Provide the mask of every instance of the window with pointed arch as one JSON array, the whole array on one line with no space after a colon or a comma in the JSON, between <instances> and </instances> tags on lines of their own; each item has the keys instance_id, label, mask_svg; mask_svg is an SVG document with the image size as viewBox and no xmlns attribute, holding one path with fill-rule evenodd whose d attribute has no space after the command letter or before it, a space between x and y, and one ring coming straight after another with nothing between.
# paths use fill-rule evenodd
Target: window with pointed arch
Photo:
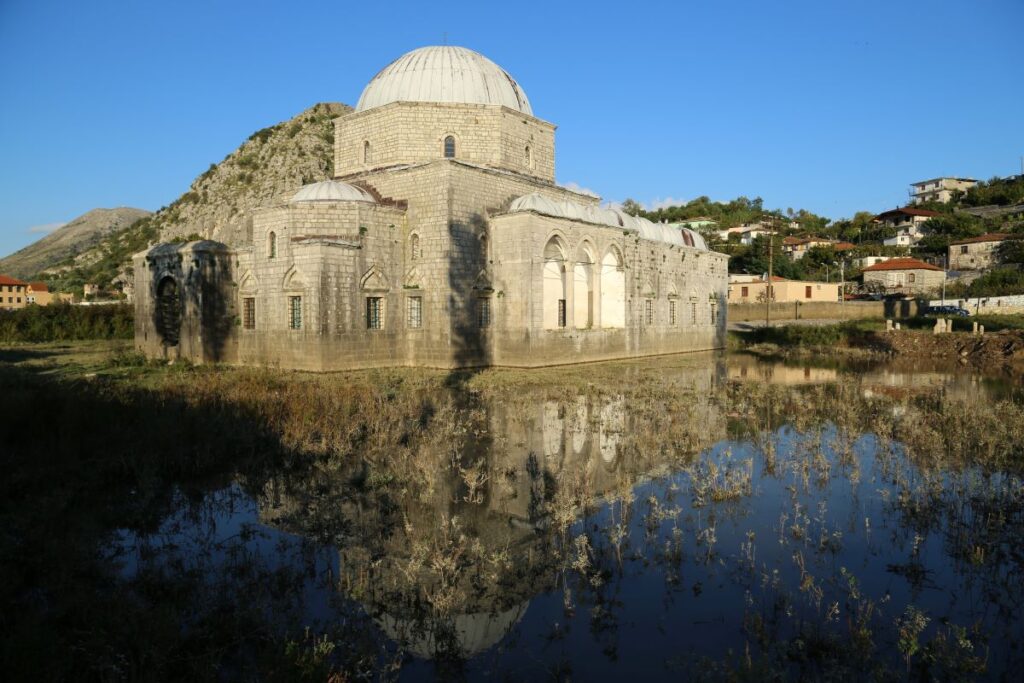
<instances>
[{"instance_id":1,"label":"window with pointed arch","mask_svg":"<svg viewBox=\"0 0 1024 683\"><path fill-rule=\"evenodd\" d=\"M363 163L368 165L371 161L371 145L368 141L364 141L363 148Z\"/></svg>"},{"instance_id":2,"label":"window with pointed arch","mask_svg":"<svg viewBox=\"0 0 1024 683\"><path fill-rule=\"evenodd\" d=\"M454 136L449 135L444 138L443 145L443 153L445 158L455 158L456 154L456 142Z\"/></svg>"},{"instance_id":3,"label":"window with pointed arch","mask_svg":"<svg viewBox=\"0 0 1024 683\"><path fill-rule=\"evenodd\" d=\"M277 237L275 232L271 231L268 236L268 258L272 259L277 257Z\"/></svg>"}]
</instances>

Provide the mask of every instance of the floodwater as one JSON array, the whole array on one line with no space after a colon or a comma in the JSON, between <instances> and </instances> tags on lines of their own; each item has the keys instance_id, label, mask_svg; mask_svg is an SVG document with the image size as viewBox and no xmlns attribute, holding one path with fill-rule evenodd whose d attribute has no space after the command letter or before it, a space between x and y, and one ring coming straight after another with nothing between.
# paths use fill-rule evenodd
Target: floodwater
<instances>
[{"instance_id":1,"label":"floodwater","mask_svg":"<svg viewBox=\"0 0 1024 683\"><path fill-rule=\"evenodd\" d=\"M1010 378L981 376L959 368L916 370L881 366L857 369L768 363L744 355L701 356L600 367L586 380L554 371L552 385L466 393L451 412L425 420L422 430L438 430L400 470L358 461L288 469L176 495L176 511L149 533L121 531L106 552L124 580L150 586L160 578L189 575L215 594L257 609L274 627L350 678L580 680L783 677L1011 679L1024 665L1022 607L1024 592L1022 445L1022 389Z\"/></svg>"}]
</instances>

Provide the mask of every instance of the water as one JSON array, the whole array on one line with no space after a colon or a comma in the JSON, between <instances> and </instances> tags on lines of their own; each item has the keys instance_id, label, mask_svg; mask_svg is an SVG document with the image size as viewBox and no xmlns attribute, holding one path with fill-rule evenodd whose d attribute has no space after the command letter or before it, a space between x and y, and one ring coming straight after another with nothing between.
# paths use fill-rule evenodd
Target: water
<instances>
[{"instance_id":1,"label":"water","mask_svg":"<svg viewBox=\"0 0 1024 683\"><path fill-rule=\"evenodd\" d=\"M454 409L431 414L419 446L399 463L322 460L175 494L173 513L148 533L121 531L105 551L127 584L148 586L190 577L188 628L216 605L255 611L272 633L318 653L316 662L354 677L602 680L631 676L657 679L831 675L852 678L917 675L995 679L1012 676L1024 663L1016 644L1024 635L1019 609L1024 597L1024 489L1020 471L1021 387L1008 378L974 375L957 368L922 370L882 367L858 370L765 363L748 356L701 356L552 371L550 380L501 388L506 376L498 372L483 389L455 384Z\"/></svg>"}]
</instances>

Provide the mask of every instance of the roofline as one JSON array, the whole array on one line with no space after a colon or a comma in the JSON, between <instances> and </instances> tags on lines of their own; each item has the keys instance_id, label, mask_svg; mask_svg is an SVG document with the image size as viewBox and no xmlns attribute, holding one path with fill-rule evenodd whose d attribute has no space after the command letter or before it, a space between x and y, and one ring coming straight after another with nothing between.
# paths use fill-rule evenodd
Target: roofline
<instances>
[{"instance_id":1,"label":"roofline","mask_svg":"<svg viewBox=\"0 0 1024 683\"><path fill-rule=\"evenodd\" d=\"M354 107L352 111L335 117L334 121L353 118L384 110L388 108L403 105L426 106L473 107L473 108L502 109L512 114L532 119L554 130L558 129L557 125L533 114L529 114L502 104L494 104L463 102L441 102L410 100L397 100L385 104L360 111L356 111Z\"/></svg>"},{"instance_id":2,"label":"roofline","mask_svg":"<svg viewBox=\"0 0 1024 683\"><path fill-rule=\"evenodd\" d=\"M940 177L933 178L926 180L918 181L910 183L911 186L915 186L928 183L933 182L937 180L942 180L947 179L960 181L973 182L978 182L977 179L964 177L944 176Z\"/></svg>"}]
</instances>

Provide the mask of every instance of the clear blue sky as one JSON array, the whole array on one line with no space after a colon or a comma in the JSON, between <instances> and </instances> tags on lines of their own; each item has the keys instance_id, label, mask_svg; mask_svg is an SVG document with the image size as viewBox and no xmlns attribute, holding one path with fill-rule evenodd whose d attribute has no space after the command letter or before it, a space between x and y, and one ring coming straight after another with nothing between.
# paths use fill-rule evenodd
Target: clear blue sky
<instances>
[{"instance_id":1,"label":"clear blue sky","mask_svg":"<svg viewBox=\"0 0 1024 683\"><path fill-rule=\"evenodd\" d=\"M212 162L219 161L255 130L285 120L319 100L354 104L367 80L406 50L443 41L481 51L509 71L524 87L538 116L557 124L557 180L590 188L611 201L632 197L649 205L667 198L762 196L768 207L803 207L833 218L894 207L905 200L908 183L940 175L988 177L1019 172L1024 136L1024 0L790 1L630 3L494 2L200 2L0 0L0 255L38 238L29 228L68 220L92 208L124 205L155 209L172 201Z\"/></svg>"}]
</instances>

